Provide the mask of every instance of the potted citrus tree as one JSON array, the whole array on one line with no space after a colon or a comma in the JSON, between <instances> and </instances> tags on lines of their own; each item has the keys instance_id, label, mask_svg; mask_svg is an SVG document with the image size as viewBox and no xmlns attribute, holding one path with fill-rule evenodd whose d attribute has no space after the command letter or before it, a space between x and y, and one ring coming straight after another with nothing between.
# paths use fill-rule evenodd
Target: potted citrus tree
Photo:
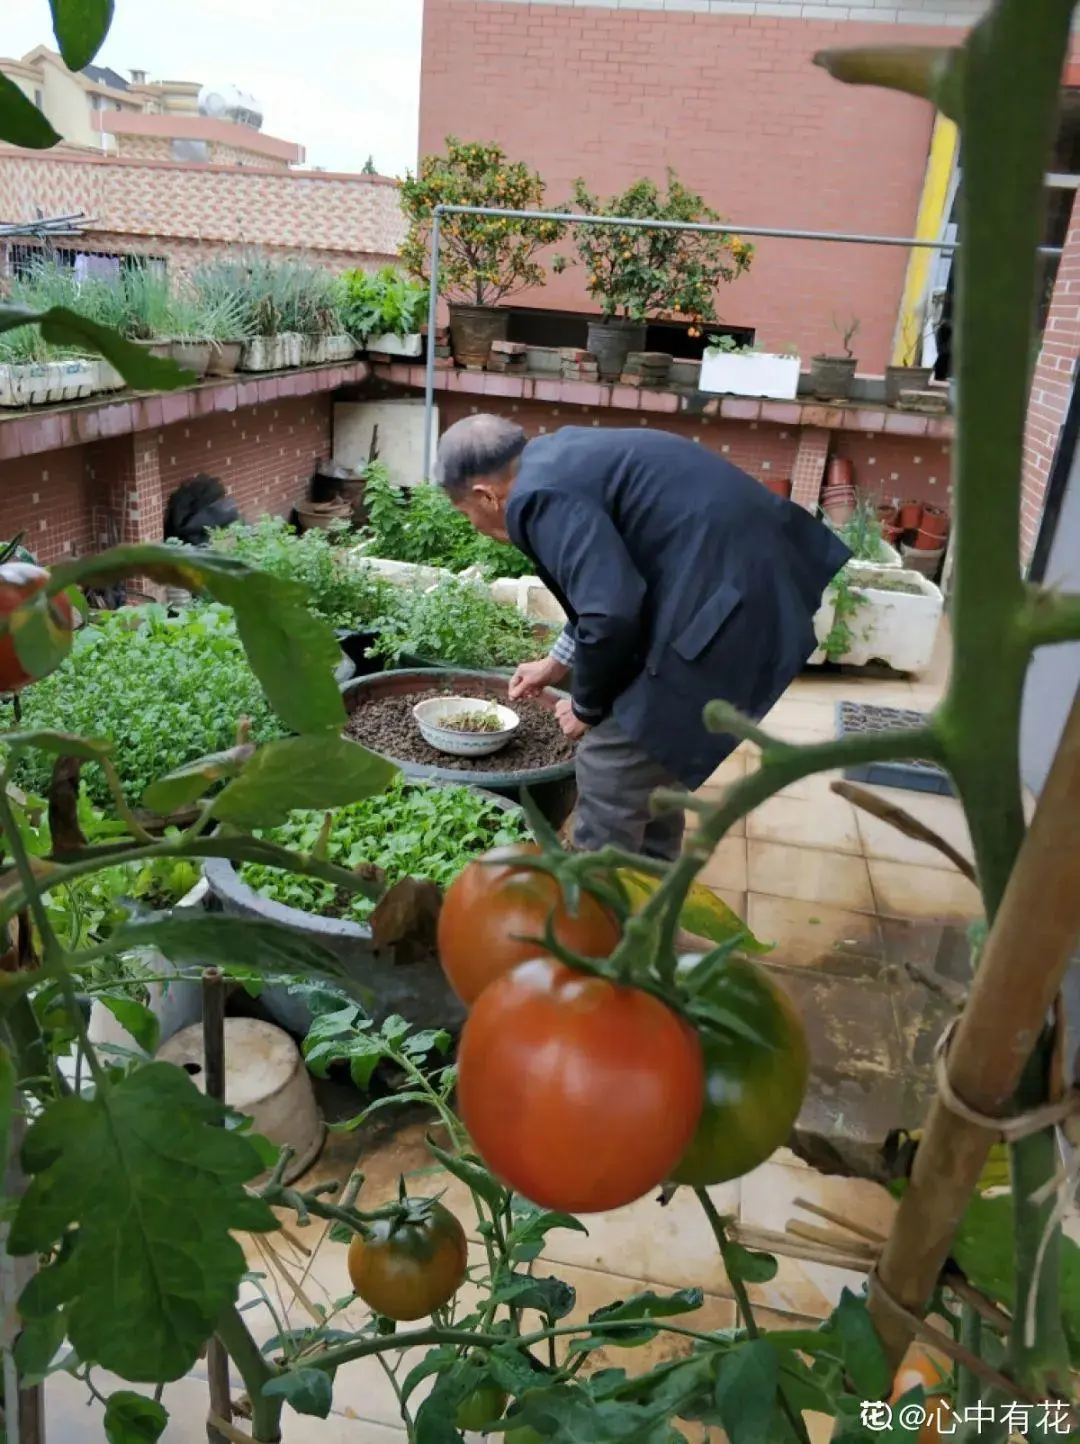
<instances>
[{"instance_id":1,"label":"potted citrus tree","mask_svg":"<svg viewBox=\"0 0 1080 1444\"><path fill-rule=\"evenodd\" d=\"M716 321L715 296L720 284L732 282L750 266L754 248L727 232L686 232L598 225L577 225L574 238L577 257L586 270L588 294L601 306L601 317L589 324L587 349L597 357L602 378L619 377L629 352L645 348L647 318L665 316L689 317L694 335L703 322ZM574 204L584 215L611 216L692 223L721 223L721 217L669 172L666 194L652 179L639 179L624 193L601 202L579 178L574 187Z\"/></svg>"},{"instance_id":2,"label":"potted citrus tree","mask_svg":"<svg viewBox=\"0 0 1080 1444\"><path fill-rule=\"evenodd\" d=\"M555 221L522 221L509 218L451 215L441 225L438 289L449 305L452 347L458 364L482 368L486 363L492 342L507 336L509 313L498 305L512 294L544 284L545 274L536 257L542 248L558 240L564 229ZM437 204L534 211L544 209L546 187L542 177L521 162L511 162L498 144L465 143L448 136L444 154L424 156L417 175L408 177L401 185L401 202L410 226L401 259L413 275L428 283L432 218Z\"/></svg>"}]
</instances>

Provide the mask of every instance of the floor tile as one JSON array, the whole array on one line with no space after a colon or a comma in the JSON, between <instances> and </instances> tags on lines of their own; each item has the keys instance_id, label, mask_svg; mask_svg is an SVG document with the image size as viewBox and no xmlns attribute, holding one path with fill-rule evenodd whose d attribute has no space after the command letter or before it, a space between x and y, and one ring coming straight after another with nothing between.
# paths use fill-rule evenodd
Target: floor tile
<instances>
[{"instance_id":1,"label":"floor tile","mask_svg":"<svg viewBox=\"0 0 1080 1444\"><path fill-rule=\"evenodd\" d=\"M884 1188L865 1180L832 1177L804 1168L792 1168L771 1160L743 1179L740 1198L739 1223L783 1233L789 1221L795 1220L842 1232L833 1225L797 1207L794 1200L804 1199L883 1236L888 1234L897 1205Z\"/></svg>"},{"instance_id":2,"label":"floor tile","mask_svg":"<svg viewBox=\"0 0 1080 1444\"><path fill-rule=\"evenodd\" d=\"M775 842L793 846L808 847L861 855L862 847L854 807L840 796L827 792L818 798L805 798L774 796L757 808L746 820L747 836L752 839Z\"/></svg>"},{"instance_id":3,"label":"floor tile","mask_svg":"<svg viewBox=\"0 0 1080 1444\"><path fill-rule=\"evenodd\" d=\"M957 872L942 868L921 866L872 858L868 862L876 904L881 913L907 918L973 919L982 916L983 910L978 888Z\"/></svg>"},{"instance_id":4,"label":"floor tile","mask_svg":"<svg viewBox=\"0 0 1080 1444\"><path fill-rule=\"evenodd\" d=\"M812 774L788 785L776 795L783 798L796 798L804 800L819 800L838 797L831 789L831 783L842 777L842 772L836 768L828 771Z\"/></svg>"},{"instance_id":5,"label":"floor tile","mask_svg":"<svg viewBox=\"0 0 1080 1444\"><path fill-rule=\"evenodd\" d=\"M697 877L699 881L710 887L740 893L747 891L747 843L743 837L729 836L723 839Z\"/></svg>"},{"instance_id":6,"label":"floor tile","mask_svg":"<svg viewBox=\"0 0 1080 1444\"><path fill-rule=\"evenodd\" d=\"M752 892L787 897L859 911L874 912L874 897L865 860L851 855L747 839L748 888Z\"/></svg>"},{"instance_id":7,"label":"floor tile","mask_svg":"<svg viewBox=\"0 0 1080 1444\"><path fill-rule=\"evenodd\" d=\"M775 943L775 951L769 955L770 961L798 967L827 967L846 954L877 957L881 954L883 946L878 920L872 915L789 898L780 898L751 892L747 901L746 923L760 940Z\"/></svg>"},{"instance_id":8,"label":"floor tile","mask_svg":"<svg viewBox=\"0 0 1080 1444\"><path fill-rule=\"evenodd\" d=\"M739 780L746 774L746 755L738 750L731 754L698 790L699 795L712 796L725 790L733 783Z\"/></svg>"},{"instance_id":9,"label":"floor tile","mask_svg":"<svg viewBox=\"0 0 1080 1444\"><path fill-rule=\"evenodd\" d=\"M729 827L726 836L740 838L745 837L746 827L745 820L741 818ZM685 815L687 833L694 831L699 824L700 820L698 813L688 811Z\"/></svg>"}]
</instances>

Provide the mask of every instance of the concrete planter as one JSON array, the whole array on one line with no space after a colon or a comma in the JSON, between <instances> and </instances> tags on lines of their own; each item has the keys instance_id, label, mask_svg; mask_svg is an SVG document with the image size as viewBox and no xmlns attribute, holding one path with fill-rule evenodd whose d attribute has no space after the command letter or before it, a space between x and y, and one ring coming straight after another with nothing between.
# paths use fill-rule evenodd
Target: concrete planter
<instances>
[{"instance_id":1,"label":"concrete planter","mask_svg":"<svg viewBox=\"0 0 1080 1444\"><path fill-rule=\"evenodd\" d=\"M884 663L896 671L918 675L929 667L943 609L943 595L935 585L914 571L864 564L848 564L853 585L864 601L849 622L854 639L844 657L832 659L853 666L865 666L872 662ZM823 644L832 629L835 615L833 594L828 590L814 621L816 637ZM825 652L820 646L809 661L817 665L826 660ZM892 589L890 583L904 583L910 590L900 591Z\"/></svg>"},{"instance_id":2,"label":"concrete planter","mask_svg":"<svg viewBox=\"0 0 1080 1444\"><path fill-rule=\"evenodd\" d=\"M353 338L346 334L324 336L324 359L326 363L336 363L348 361L355 357L358 348Z\"/></svg>"},{"instance_id":3,"label":"concrete planter","mask_svg":"<svg viewBox=\"0 0 1080 1444\"><path fill-rule=\"evenodd\" d=\"M17 363L0 365L0 407L20 408L82 399L101 390L99 362L91 359L74 359L65 361L21 364Z\"/></svg>"},{"instance_id":4,"label":"concrete planter","mask_svg":"<svg viewBox=\"0 0 1080 1444\"><path fill-rule=\"evenodd\" d=\"M245 343L241 357L240 370L247 372L263 372L281 370L300 366L304 340L300 334L283 333L275 336L256 336Z\"/></svg>"},{"instance_id":5,"label":"concrete planter","mask_svg":"<svg viewBox=\"0 0 1080 1444\"><path fill-rule=\"evenodd\" d=\"M390 333L368 336L364 343L364 350L370 353L374 352L386 355L408 358L418 358L422 350L422 337L420 333L411 334L403 337Z\"/></svg>"},{"instance_id":6,"label":"concrete planter","mask_svg":"<svg viewBox=\"0 0 1080 1444\"><path fill-rule=\"evenodd\" d=\"M798 356L758 352L706 352L702 361L699 388L702 392L787 400L794 400L799 389L800 363Z\"/></svg>"}]
</instances>

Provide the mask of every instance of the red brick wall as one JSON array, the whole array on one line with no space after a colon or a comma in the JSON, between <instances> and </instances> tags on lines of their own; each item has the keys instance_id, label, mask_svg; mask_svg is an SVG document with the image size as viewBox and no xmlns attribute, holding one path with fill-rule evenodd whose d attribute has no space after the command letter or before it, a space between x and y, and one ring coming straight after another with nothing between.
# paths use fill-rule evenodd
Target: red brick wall
<instances>
[{"instance_id":1,"label":"red brick wall","mask_svg":"<svg viewBox=\"0 0 1080 1444\"><path fill-rule=\"evenodd\" d=\"M228 414L216 413L191 422L4 463L0 507L0 540L25 531L25 543L45 564L101 549L108 544L108 517L113 517L116 541L161 540L165 504L177 485L201 471L219 477L249 521L265 514L286 514L304 494L315 462L331 453L332 401L328 394L285 400Z\"/></svg>"},{"instance_id":2,"label":"red brick wall","mask_svg":"<svg viewBox=\"0 0 1080 1444\"><path fill-rule=\"evenodd\" d=\"M547 180L549 201L565 199L577 175L606 197L645 173L661 181L669 165L727 219L751 225L901 235L913 233L924 176L934 112L920 100L882 91L839 85L810 63L814 51L836 45L957 43L958 29L742 15L463 0L425 0L420 137L421 153L440 149L447 133L474 140L498 139L512 156L536 166ZM805 356L838 345L830 317L855 314L863 320L856 350L864 371L880 371L888 359L908 261L903 249L762 240L751 273L720 294L718 309L727 323L754 326L766 346L795 342ZM522 298L528 304L590 309L577 270Z\"/></svg>"},{"instance_id":3,"label":"red brick wall","mask_svg":"<svg viewBox=\"0 0 1080 1444\"><path fill-rule=\"evenodd\" d=\"M1080 354L1080 196L1078 192L1056 280L1041 352L1036 366L1028 412L1021 505L1022 558L1025 564L1030 560L1041 522L1045 492L1061 429L1068 410L1076 364Z\"/></svg>"},{"instance_id":4,"label":"red brick wall","mask_svg":"<svg viewBox=\"0 0 1080 1444\"><path fill-rule=\"evenodd\" d=\"M855 481L861 492L876 501L911 500L929 503L949 509L952 488L950 480L951 444L926 437L842 432L835 435L830 455L849 459L853 462Z\"/></svg>"},{"instance_id":5,"label":"red brick wall","mask_svg":"<svg viewBox=\"0 0 1080 1444\"><path fill-rule=\"evenodd\" d=\"M252 521L262 514L287 514L295 502L303 497L316 461L331 455L332 401L328 395L283 400L271 405L242 409L231 415L218 413L188 424L166 427L157 437L162 494L167 498L177 485L201 471L220 478L246 518Z\"/></svg>"}]
</instances>

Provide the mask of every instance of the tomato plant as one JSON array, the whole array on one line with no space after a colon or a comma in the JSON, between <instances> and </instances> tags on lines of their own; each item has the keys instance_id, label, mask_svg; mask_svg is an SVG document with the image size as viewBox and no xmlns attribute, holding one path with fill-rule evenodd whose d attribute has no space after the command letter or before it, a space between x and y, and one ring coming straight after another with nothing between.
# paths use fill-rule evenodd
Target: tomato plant
<instances>
[{"instance_id":1,"label":"tomato plant","mask_svg":"<svg viewBox=\"0 0 1080 1444\"><path fill-rule=\"evenodd\" d=\"M376 1220L364 1235L356 1234L349 1247L347 1263L350 1279L358 1296L378 1313L397 1321L411 1321L426 1317L451 1299L465 1279L468 1261L466 1236L459 1220L440 1203L430 1200L413 1200L405 1217Z\"/></svg>"},{"instance_id":2,"label":"tomato plant","mask_svg":"<svg viewBox=\"0 0 1080 1444\"><path fill-rule=\"evenodd\" d=\"M559 882L552 874L521 864L520 859L538 857L540 850L535 844L522 844L492 851L463 870L448 889L439 918L438 943L441 965L454 990L466 1005L473 1004L489 984L509 970L543 952L535 940L543 938L549 917L558 943L584 958L607 958L620 939L619 921L594 895L582 890L576 914L568 911Z\"/></svg>"},{"instance_id":3,"label":"tomato plant","mask_svg":"<svg viewBox=\"0 0 1080 1444\"><path fill-rule=\"evenodd\" d=\"M711 976L705 993L713 1013L728 1012L732 1026L722 1031L718 1026L702 1030L701 1038L706 1074L704 1107L694 1139L672 1176L673 1181L696 1186L713 1185L743 1176L764 1162L789 1136L803 1102L809 1075L809 1057L803 1023L786 993L754 963L730 957ZM680 971L690 974L697 959L683 959Z\"/></svg>"},{"instance_id":4,"label":"tomato plant","mask_svg":"<svg viewBox=\"0 0 1080 1444\"><path fill-rule=\"evenodd\" d=\"M480 1154L497 1176L535 1203L551 1209L587 1213L619 1207L636 1200L667 1178L694 1134L702 1108L704 1077L701 1048L695 1032L668 1006L644 991L573 971L554 960L541 958L520 965L491 984L475 1004L463 1032L459 1052L458 1096L462 1118Z\"/></svg>"},{"instance_id":5,"label":"tomato plant","mask_svg":"<svg viewBox=\"0 0 1080 1444\"><path fill-rule=\"evenodd\" d=\"M20 561L12 561L0 566L0 618L6 618L39 593L48 584L49 574L45 569ZM34 679L19 660L14 632L9 631L0 636L0 695L18 692ZM70 635L74 629L74 610L68 597L61 592L46 603L50 629L62 636L67 635L66 645L70 646ZM63 659L58 656L56 666Z\"/></svg>"},{"instance_id":6,"label":"tomato plant","mask_svg":"<svg viewBox=\"0 0 1080 1444\"><path fill-rule=\"evenodd\" d=\"M501 1417L506 1407L508 1399L506 1392L496 1387L486 1387L477 1390L459 1406L456 1416L457 1427L465 1432L478 1432Z\"/></svg>"}]
</instances>

